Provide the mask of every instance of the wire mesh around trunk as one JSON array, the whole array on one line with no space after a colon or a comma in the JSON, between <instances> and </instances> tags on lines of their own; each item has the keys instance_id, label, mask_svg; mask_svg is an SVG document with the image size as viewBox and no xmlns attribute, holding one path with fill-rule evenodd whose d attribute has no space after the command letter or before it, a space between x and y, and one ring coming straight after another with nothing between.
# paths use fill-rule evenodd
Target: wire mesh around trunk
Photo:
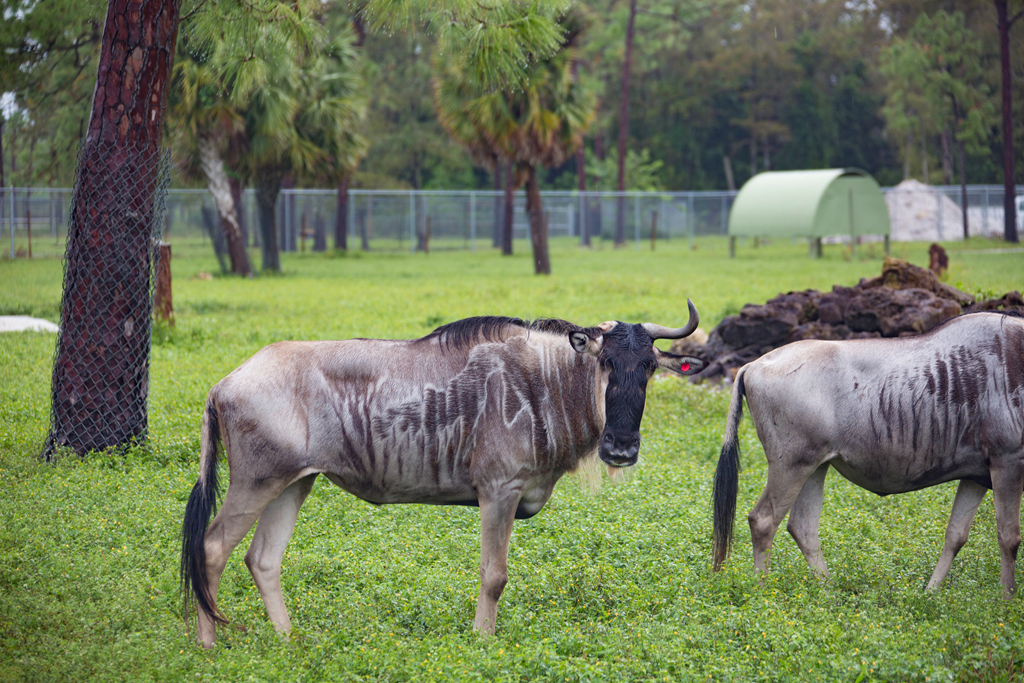
<instances>
[{"instance_id":1,"label":"wire mesh around trunk","mask_svg":"<svg viewBox=\"0 0 1024 683\"><path fill-rule=\"evenodd\" d=\"M51 427L43 454L49 456L62 447L81 453L114 447L122 448L145 437L148 426L147 394L151 339L154 274L170 176L170 152L123 145L106 147L92 144L80 152L76 184L71 207L65 256L61 320L53 371Z\"/></svg>"}]
</instances>

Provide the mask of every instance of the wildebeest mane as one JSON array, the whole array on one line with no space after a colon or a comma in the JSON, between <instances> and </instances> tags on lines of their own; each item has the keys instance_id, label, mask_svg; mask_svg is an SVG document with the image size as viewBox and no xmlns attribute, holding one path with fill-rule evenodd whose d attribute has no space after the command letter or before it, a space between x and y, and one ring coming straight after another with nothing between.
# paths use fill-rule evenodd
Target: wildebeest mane
<instances>
[{"instance_id":1,"label":"wildebeest mane","mask_svg":"<svg viewBox=\"0 0 1024 683\"><path fill-rule=\"evenodd\" d=\"M419 340L421 342L437 341L445 350L454 349L466 349L482 342L501 342L505 340L505 333L510 327L533 331L568 335L569 332L580 331L596 334L600 333L597 328L583 328L571 322L552 318L542 318L530 321L519 318L502 316L477 316L463 319L441 326Z\"/></svg>"}]
</instances>

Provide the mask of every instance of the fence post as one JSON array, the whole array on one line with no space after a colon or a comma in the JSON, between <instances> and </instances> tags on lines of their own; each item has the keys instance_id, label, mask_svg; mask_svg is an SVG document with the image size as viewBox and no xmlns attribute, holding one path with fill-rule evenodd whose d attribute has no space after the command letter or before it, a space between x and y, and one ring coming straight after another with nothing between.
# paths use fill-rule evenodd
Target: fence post
<instances>
[{"instance_id":1,"label":"fence post","mask_svg":"<svg viewBox=\"0 0 1024 683\"><path fill-rule=\"evenodd\" d=\"M470 239L471 253L475 253L476 227L476 193L472 191L470 193Z\"/></svg>"},{"instance_id":2,"label":"fence post","mask_svg":"<svg viewBox=\"0 0 1024 683\"><path fill-rule=\"evenodd\" d=\"M634 193L634 221L635 243L636 250L640 251L640 221L639 198L639 194Z\"/></svg>"}]
</instances>

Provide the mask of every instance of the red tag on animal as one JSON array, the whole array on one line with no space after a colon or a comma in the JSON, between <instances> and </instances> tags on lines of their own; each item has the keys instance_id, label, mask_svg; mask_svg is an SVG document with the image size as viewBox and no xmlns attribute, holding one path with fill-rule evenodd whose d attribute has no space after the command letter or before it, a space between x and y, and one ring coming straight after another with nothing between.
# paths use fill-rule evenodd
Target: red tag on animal
<instances>
[{"instance_id":1,"label":"red tag on animal","mask_svg":"<svg viewBox=\"0 0 1024 683\"><path fill-rule=\"evenodd\" d=\"M680 372L685 372L689 370L690 368L690 364L688 363L683 363L680 367Z\"/></svg>"}]
</instances>

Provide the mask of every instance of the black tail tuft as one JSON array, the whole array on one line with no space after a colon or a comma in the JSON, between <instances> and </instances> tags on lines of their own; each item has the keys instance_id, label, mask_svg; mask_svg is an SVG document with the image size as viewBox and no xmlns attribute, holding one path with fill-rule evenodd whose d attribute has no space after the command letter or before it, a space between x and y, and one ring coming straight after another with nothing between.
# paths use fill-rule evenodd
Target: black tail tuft
<instances>
[{"instance_id":1,"label":"black tail tuft","mask_svg":"<svg viewBox=\"0 0 1024 683\"><path fill-rule=\"evenodd\" d=\"M218 491L217 466L219 451L220 433L217 413L212 401L208 400L203 428L203 438L200 461L201 475L193 488L186 506L182 527L182 548L180 566L180 578L184 612L187 620L195 605L218 622L227 623L216 611L213 599L209 592L206 568L205 536L210 517L216 512Z\"/></svg>"},{"instance_id":2,"label":"black tail tuft","mask_svg":"<svg viewBox=\"0 0 1024 683\"><path fill-rule=\"evenodd\" d=\"M738 430L741 417L744 390L743 379L743 368L740 369L734 385L726 429L726 434L715 475L713 487L713 569L718 572L727 558L731 548L738 489L738 474L740 469Z\"/></svg>"}]
</instances>

